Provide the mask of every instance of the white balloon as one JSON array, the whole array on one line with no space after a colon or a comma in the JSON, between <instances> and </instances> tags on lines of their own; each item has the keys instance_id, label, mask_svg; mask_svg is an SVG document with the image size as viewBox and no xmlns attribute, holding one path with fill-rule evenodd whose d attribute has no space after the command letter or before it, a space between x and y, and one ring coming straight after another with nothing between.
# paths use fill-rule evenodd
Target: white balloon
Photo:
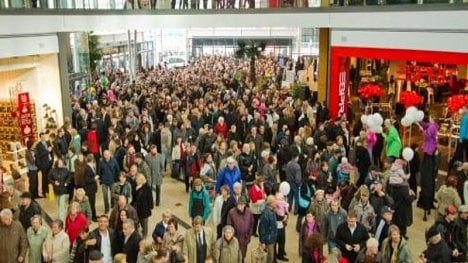
<instances>
[{"instance_id":1,"label":"white balloon","mask_svg":"<svg viewBox=\"0 0 468 263\"><path fill-rule=\"evenodd\" d=\"M376 127L376 129L374 131L379 134L383 133L383 129L382 126L380 126Z\"/></svg>"},{"instance_id":2,"label":"white balloon","mask_svg":"<svg viewBox=\"0 0 468 263\"><path fill-rule=\"evenodd\" d=\"M402 153L403 158L407 161L411 161L412 160L414 156L414 152L410 147L406 147L406 149L405 147Z\"/></svg>"},{"instance_id":3,"label":"white balloon","mask_svg":"<svg viewBox=\"0 0 468 263\"><path fill-rule=\"evenodd\" d=\"M290 186L288 182L283 181L280 185L279 188L280 192L285 196L287 196L289 194L290 190Z\"/></svg>"},{"instance_id":4,"label":"white balloon","mask_svg":"<svg viewBox=\"0 0 468 263\"><path fill-rule=\"evenodd\" d=\"M407 127L411 126L411 125L413 121L412 119L405 115L401 120L401 123L403 127Z\"/></svg>"},{"instance_id":5,"label":"white balloon","mask_svg":"<svg viewBox=\"0 0 468 263\"><path fill-rule=\"evenodd\" d=\"M378 121L375 117L374 115L368 115L367 118L367 125L369 128L373 128L374 127L379 126L377 122Z\"/></svg>"},{"instance_id":6,"label":"white balloon","mask_svg":"<svg viewBox=\"0 0 468 263\"><path fill-rule=\"evenodd\" d=\"M369 116L365 115L362 115L360 121L361 119L362 124L367 124L367 117Z\"/></svg>"},{"instance_id":7,"label":"white balloon","mask_svg":"<svg viewBox=\"0 0 468 263\"><path fill-rule=\"evenodd\" d=\"M419 122L423 120L424 118L424 112L420 110L418 112L417 110L415 121Z\"/></svg>"},{"instance_id":8,"label":"white balloon","mask_svg":"<svg viewBox=\"0 0 468 263\"><path fill-rule=\"evenodd\" d=\"M416 114L418 110L415 106L412 106L406 109L406 116L415 116L415 114Z\"/></svg>"},{"instance_id":9,"label":"white balloon","mask_svg":"<svg viewBox=\"0 0 468 263\"><path fill-rule=\"evenodd\" d=\"M379 113L374 113L373 115L376 122L379 126L383 124L384 121L382 115Z\"/></svg>"}]
</instances>

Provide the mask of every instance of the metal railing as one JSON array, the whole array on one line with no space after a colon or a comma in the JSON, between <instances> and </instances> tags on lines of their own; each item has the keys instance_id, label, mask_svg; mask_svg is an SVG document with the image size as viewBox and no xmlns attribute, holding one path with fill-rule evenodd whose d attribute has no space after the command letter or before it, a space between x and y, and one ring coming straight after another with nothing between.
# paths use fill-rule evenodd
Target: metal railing
<instances>
[{"instance_id":1,"label":"metal railing","mask_svg":"<svg viewBox=\"0 0 468 263\"><path fill-rule=\"evenodd\" d=\"M60 9L93 10L186 10L241 9L265 9L288 8L316 8L321 7L321 0L0 0L0 9ZM329 0L329 7L362 6L391 5L415 5L438 4L463 4L468 3L468 0Z\"/></svg>"}]
</instances>

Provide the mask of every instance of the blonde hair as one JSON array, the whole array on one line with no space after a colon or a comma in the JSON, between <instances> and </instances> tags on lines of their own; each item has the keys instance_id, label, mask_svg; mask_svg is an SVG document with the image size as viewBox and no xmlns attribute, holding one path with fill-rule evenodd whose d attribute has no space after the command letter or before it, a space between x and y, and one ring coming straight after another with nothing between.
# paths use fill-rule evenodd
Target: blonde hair
<instances>
[{"instance_id":1,"label":"blonde hair","mask_svg":"<svg viewBox=\"0 0 468 263\"><path fill-rule=\"evenodd\" d=\"M86 194L85 190L83 188L79 188L77 189L75 194L77 195L81 195L85 196Z\"/></svg>"},{"instance_id":2,"label":"blonde hair","mask_svg":"<svg viewBox=\"0 0 468 263\"><path fill-rule=\"evenodd\" d=\"M142 185L146 183L147 182L146 178L142 173L138 173L136 176L135 181L137 182L141 182Z\"/></svg>"},{"instance_id":3,"label":"blonde hair","mask_svg":"<svg viewBox=\"0 0 468 263\"><path fill-rule=\"evenodd\" d=\"M70 203L70 204L68 208L68 212L70 213L72 208L78 209L77 210L77 212L81 212L81 207L79 203L77 202L74 202Z\"/></svg>"},{"instance_id":4,"label":"blonde hair","mask_svg":"<svg viewBox=\"0 0 468 263\"><path fill-rule=\"evenodd\" d=\"M121 263L125 261L126 261L126 256L127 258L126 254L122 253L119 253L115 255L114 258L113 263Z\"/></svg>"}]
</instances>

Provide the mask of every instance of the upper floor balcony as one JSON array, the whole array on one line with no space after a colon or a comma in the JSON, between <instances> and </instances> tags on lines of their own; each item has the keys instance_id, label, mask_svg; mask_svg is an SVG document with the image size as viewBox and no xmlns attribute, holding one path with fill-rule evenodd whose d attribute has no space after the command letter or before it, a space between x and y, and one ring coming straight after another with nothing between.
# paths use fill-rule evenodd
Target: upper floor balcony
<instances>
[{"instance_id":1,"label":"upper floor balcony","mask_svg":"<svg viewBox=\"0 0 468 263\"><path fill-rule=\"evenodd\" d=\"M467 4L468 0L0 0L0 9L74 9L97 10L197 10L224 9L266 9L289 8L309 8L332 7L361 6L405 5L451 4Z\"/></svg>"}]
</instances>

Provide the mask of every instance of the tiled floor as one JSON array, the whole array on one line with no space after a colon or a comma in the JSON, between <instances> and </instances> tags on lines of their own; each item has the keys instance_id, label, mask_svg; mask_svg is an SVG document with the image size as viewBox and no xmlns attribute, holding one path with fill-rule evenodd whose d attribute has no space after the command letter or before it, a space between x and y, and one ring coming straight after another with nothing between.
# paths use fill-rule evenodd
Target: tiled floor
<instances>
[{"instance_id":1,"label":"tiled floor","mask_svg":"<svg viewBox=\"0 0 468 263\"><path fill-rule=\"evenodd\" d=\"M188 224L191 223L188 213L188 195L185 191L184 183L167 177L164 180L161 198L162 198L161 206L153 209L153 213L149 221L151 232L157 222L161 220L161 213L167 209L171 210L176 216ZM413 204L414 224L408 229L409 243L413 258L416 260L418 256L425 248L424 239L424 231L433 220L426 222L422 222L422 211ZM286 252L291 262L300 262L300 258L298 255L298 235L294 229L294 223L287 227L286 234ZM45 199L39 199L38 201L46 212L54 219L57 215L56 202ZM100 214L104 212L101 191L97 195L97 206L96 204L97 213ZM249 246L249 252L258 246L258 238L253 238ZM290 222L296 222L296 217L292 216ZM248 253L246 262L250 262L250 253ZM213 227L213 223L209 219L208 226ZM178 231L185 232L184 228L180 227ZM92 228L96 227L97 223L93 223Z\"/></svg>"}]
</instances>

